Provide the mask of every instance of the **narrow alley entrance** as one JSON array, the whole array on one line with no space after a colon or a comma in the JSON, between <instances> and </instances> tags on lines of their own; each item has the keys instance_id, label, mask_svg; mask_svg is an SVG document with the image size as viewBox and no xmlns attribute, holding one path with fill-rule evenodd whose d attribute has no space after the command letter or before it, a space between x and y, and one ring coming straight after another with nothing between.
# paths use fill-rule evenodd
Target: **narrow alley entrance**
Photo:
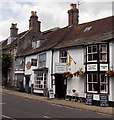
<instances>
[{"instance_id":1,"label":"narrow alley entrance","mask_svg":"<svg viewBox=\"0 0 114 120\"><path fill-rule=\"evenodd\" d=\"M30 76L26 76L25 79L26 77L25 81L26 79L25 84L25 91L28 93L30 93L30 89L29 84L30 80Z\"/></svg>"}]
</instances>

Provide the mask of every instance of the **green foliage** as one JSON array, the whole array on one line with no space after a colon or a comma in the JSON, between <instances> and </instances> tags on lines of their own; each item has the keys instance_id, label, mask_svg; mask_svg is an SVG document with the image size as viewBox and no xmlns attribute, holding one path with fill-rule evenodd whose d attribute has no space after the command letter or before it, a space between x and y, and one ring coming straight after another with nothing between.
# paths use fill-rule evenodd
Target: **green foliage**
<instances>
[{"instance_id":1,"label":"green foliage","mask_svg":"<svg viewBox=\"0 0 114 120\"><path fill-rule=\"evenodd\" d=\"M11 61L11 55L8 53L2 53L2 69L6 68L10 65Z\"/></svg>"},{"instance_id":2,"label":"green foliage","mask_svg":"<svg viewBox=\"0 0 114 120\"><path fill-rule=\"evenodd\" d=\"M7 86L7 79L4 77L2 77L2 86Z\"/></svg>"},{"instance_id":3,"label":"green foliage","mask_svg":"<svg viewBox=\"0 0 114 120\"><path fill-rule=\"evenodd\" d=\"M7 74L8 68L11 63L11 55L8 53L3 53L5 52L1 53L0 54L0 67L2 67L2 84L3 86L7 86Z\"/></svg>"}]
</instances>

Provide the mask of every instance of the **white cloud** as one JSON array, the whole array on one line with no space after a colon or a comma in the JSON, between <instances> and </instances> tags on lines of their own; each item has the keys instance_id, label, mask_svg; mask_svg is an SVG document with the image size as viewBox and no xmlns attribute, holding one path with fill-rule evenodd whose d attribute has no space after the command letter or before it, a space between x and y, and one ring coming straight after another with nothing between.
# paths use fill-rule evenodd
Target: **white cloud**
<instances>
[{"instance_id":1,"label":"white cloud","mask_svg":"<svg viewBox=\"0 0 114 120\"><path fill-rule=\"evenodd\" d=\"M72 0L68 1L70 0L23 0L10 0L10 3L9 0L4 0L1 2L2 4L0 7L2 14L0 21L0 28L2 28L0 31L0 33L2 33L0 37L0 42L2 37L3 40L9 36L9 32L11 25L11 23L17 23L17 27L19 28L19 32L22 32L28 29L29 27L29 20L31 12L32 11L37 11L37 14L41 23L41 31L46 30L56 26L63 27L68 25L68 16L67 12L70 6L70 3L76 3L79 0ZM108 2L105 1L107 0L101 0L93 2L95 0L80 0L80 2L85 1L85 3L81 4L80 7L80 23L88 22L89 21L94 20L112 15L112 8L111 4L112 0L108 0Z\"/></svg>"}]
</instances>

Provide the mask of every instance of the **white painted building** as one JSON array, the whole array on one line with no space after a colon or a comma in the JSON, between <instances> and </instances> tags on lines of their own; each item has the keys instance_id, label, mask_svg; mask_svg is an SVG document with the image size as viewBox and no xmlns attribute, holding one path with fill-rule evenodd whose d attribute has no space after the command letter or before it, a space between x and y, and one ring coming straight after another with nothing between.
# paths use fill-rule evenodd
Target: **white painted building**
<instances>
[{"instance_id":1,"label":"white painted building","mask_svg":"<svg viewBox=\"0 0 114 120\"><path fill-rule=\"evenodd\" d=\"M87 104L107 105L109 101L110 106L114 106L114 99L113 95L114 87L113 89L114 83L114 53L113 55L114 47L114 25L112 24L114 17L113 16L98 20L78 25L78 10L75 4L71 4L71 8L68 12L69 16L69 25L66 27L45 33L44 33L37 38L37 40L45 40L42 42L35 42L40 43L36 47L31 43L24 51L21 55L25 58L24 81L24 85L28 87L33 87L33 92L41 93L44 94L47 89L53 89L55 97L60 98L71 97L75 94L75 96L84 100L88 98L92 102L86 100ZM108 101L104 103L103 99ZM76 91L73 92L74 88Z\"/></svg>"}]
</instances>

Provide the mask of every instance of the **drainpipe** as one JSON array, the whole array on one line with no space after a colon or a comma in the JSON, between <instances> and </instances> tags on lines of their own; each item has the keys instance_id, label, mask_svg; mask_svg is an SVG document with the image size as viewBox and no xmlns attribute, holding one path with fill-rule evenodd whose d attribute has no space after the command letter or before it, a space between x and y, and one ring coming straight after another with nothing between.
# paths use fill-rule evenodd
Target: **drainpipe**
<instances>
[{"instance_id":1,"label":"drainpipe","mask_svg":"<svg viewBox=\"0 0 114 120\"><path fill-rule=\"evenodd\" d=\"M54 50L52 48L52 54L51 67L51 88L53 88L53 84L52 86L53 82L53 52Z\"/></svg>"}]
</instances>

